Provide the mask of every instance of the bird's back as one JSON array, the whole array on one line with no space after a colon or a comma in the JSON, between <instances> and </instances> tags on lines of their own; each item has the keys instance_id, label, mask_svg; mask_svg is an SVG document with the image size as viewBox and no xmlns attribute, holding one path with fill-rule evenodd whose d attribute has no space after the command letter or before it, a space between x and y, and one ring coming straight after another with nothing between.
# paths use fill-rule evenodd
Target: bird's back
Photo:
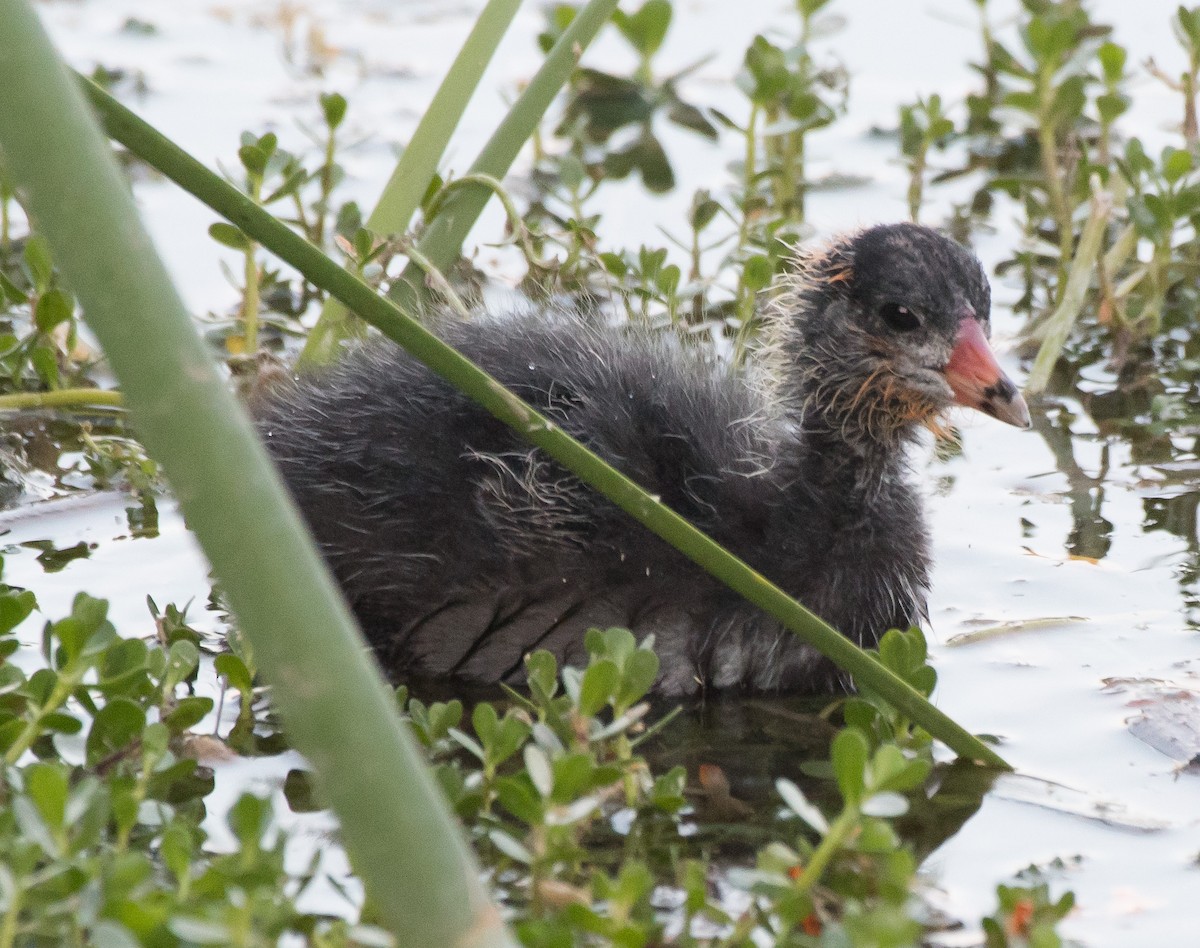
<instances>
[{"instance_id":1,"label":"bird's back","mask_svg":"<svg viewBox=\"0 0 1200 948\"><path fill-rule=\"evenodd\" d=\"M299 383L267 409L261 425L271 451L372 643L397 673L499 680L518 675L524 653L545 646L571 661L581 659L583 632L591 626L623 625L656 636L664 664L675 661L681 681L673 690L690 690L714 634L714 617L736 607L732 595L616 508L396 347L370 344L351 354L323 377ZM746 557L760 554L782 495L776 456L780 426L751 386L660 335L597 326L575 315L537 315L440 324L439 335L685 517Z\"/></svg>"}]
</instances>

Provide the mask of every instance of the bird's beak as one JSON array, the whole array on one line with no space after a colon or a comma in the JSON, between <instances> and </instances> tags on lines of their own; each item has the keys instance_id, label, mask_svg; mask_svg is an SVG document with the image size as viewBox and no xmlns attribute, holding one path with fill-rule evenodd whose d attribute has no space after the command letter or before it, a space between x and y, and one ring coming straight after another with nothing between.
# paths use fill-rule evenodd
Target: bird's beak
<instances>
[{"instance_id":1,"label":"bird's beak","mask_svg":"<svg viewBox=\"0 0 1200 948\"><path fill-rule=\"evenodd\" d=\"M1030 428L1031 422L1027 405L1014 384L1000 368L982 330L980 322L972 315L967 315L960 320L956 343L944 372L958 404L974 408L1016 427Z\"/></svg>"}]
</instances>

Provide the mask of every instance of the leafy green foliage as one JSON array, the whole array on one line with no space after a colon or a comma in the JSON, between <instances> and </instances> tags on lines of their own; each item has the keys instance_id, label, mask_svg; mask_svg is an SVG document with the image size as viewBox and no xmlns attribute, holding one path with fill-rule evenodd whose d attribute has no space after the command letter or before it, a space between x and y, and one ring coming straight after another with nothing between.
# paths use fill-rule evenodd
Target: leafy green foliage
<instances>
[{"instance_id":1,"label":"leafy green foliage","mask_svg":"<svg viewBox=\"0 0 1200 948\"><path fill-rule=\"evenodd\" d=\"M86 379L92 353L78 339L79 320L74 297L61 284L47 243L41 236L32 233L0 241L0 389L6 392L52 390L83 383Z\"/></svg>"},{"instance_id":2,"label":"leafy green foliage","mask_svg":"<svg viewBox=\"0 0 1200 948\"><path fill-rule=\"evenodd\" d=\"M944 114L941 97L935 94L926 99L919 99L915 104L902 107L900 111L900 144L910 175L908 198L910 219L914 222L918 221L924 186L929 148L943 146L955 130L953 121Z\"/></svg>"},{"instance_id":3,"label":"leafy green foliage","mask_svg":"<svg viewBox=\"0 0 1200 948\"><path fill-rule=\"evenodd\" d=\"M639 748L670 719L650 726L647 694L660 669L651 639L638 643L626 629L593 629L586 635L587 667L560 669L550 652L536 651L526 658L527 688L504 702L423 702L401 687L396 696L456 813L464 820L525 945L620 944L740 945L820 936L848 945L913 944L924 929L909 913L918 863L892 821L908 812L911 794L923 801L931 768L930 747L885 708L859 698L865 711L834 738L827 770L843 808L830 815L791 781L778 781L782 819L750 869L732 867L719 852L689 844L694 789L683 766L658 773ZM254 659L235 634L235 650L216 655L213 669L241 698L237 719L225 735L195 733L210 722L214 701L191 691L204 659L184 611L149 603L155 629L149 638L122 638L107 619L107 603L80 593L69 616L44 624L41 667L29 674L9 662L0 664L0 789L0 884L22 944L97 943L153 945L271 943L287 935L323 945L390 945L387 935L357 919L350 903L340 919L298 907L309 886L326 881L318 854L301 872L284 862L286 835L277 827L271 800L246 793L223 816L237 847L231 854L214 847L202 825L214 781L199 760L280 750L256 736L272 729L257 693ZM934 686L922 638L916 631L888 633L880 652L888 666L924 691ZM0 658L16 651L14 633L37 607L32 592L2 586L0 593ZM285 783L286 798L299 812L319 808L319 796L303 772L294 770ZM734 914L712 883L718 878L750 895L756 908ZM1067 901L1031 915L1031 930L1051 932ZM750 818L755 809L741 803L732 819ZM666 910L660 893L675 892Z\"/></svg>"},{"instance_id":4,"label":"leafy green foliage","mask_svg":"<svg viewBox=\"0 0 1200 948\"><path fill-rule=\"evenodd\" d=\"M631 77L580 69L573 79L550 143L539 139L533 181L537 192L523 218L538 252L523 288L533 295L569 292L605 297L615 288L631 319L735 338L738 358L757 330L755 300L787 266L792 246L802 235L805 196L812 185L805 170L806 137L833 122L844 108L849 78L837 64L820 65L812 52L813 39L835 21L818 16L826 3L798 3L799 36L783 45L759 35L748 50L736 83L745 95L750 116L744 124L714 110L698 108L680 98L677 88L694 66L658 82L652 60L670 31L673 7L665 0L652 0L634 12L617 14L613 22L641 60ZM669 260L669 247L600 248L597 233L598 216L589 209L607 182L638 172L650 192L674 188L674 172L656 127L665 121L714 139L725 129L743 138L746 157L725 195L697 191L686 225L688 237L667 236L689 256L687 270ZM544 48L571 21L571 8L560 5L549 10L547 28L540 38ZM709 251L731 242L728 229L713 225L723 220L735 228L734 240L713 267Z\"/></svg>"},{"instance_id":5,"label":"leafy green foliage","mask_svg":"<svg viewBox=\"0 0 1200 948\"><path fill-rule=\"evenodd\" d=\"M998 885L997 892L999 907L995 914L982 921L987 948L1057 948L1065 943L1055 930L1057 923L1067 916L1074 907L1074 896L1069 892L1056 901L1051 900L1047 885L1043 883L1028 887Z\"/></svg>"},{"instance_id":6,"label":"leafy green foliage","mask_svg":"<svg viewBox=\"0 0 1200 948\"><path fill-rule=\"evenodd\" d=\"M713 140L717 135L716 127L703 111L681 98L677 85L690 69L661 80L654 77L653 60L668 32L674 13L670 0L648 0L631 14L618 9L613 18L614 25L640 61L632 76L627 77L579 67L571 81L557 134L571 140L570 156L581 163L591 178L625 178L636 172L651 192L666 192L675 186L675 175L655 127L659 118ZM546 50L573 18L572 8L561 5L548 11L549 26L539 39ZM613 136L624 130L633 132L620 145L612 146Z\"/></svg>"},{"instance_id":7,"label":"leafy green foliage","mask_svg":"<svg viewBox=\"0 0 1200 948\"><path fill-rule=\"evenodd\" d=\"M652 643L611 628L588 633L586 668L561 668L546 651L526 657L527 689L496 702L424 701L401 689L396 698L448 798L465 823L524 944L909 945L924 933L912 910L918 860L898 821L930 792L931 738L866 689L842 703L843 722L814 787L779 780L777 813L759 813L729 786L677 767L658 773L646 748L671 725L645 698L659 670ZM389 943L351 899L337 919L297 907L321 867L288 868L271 800L245 795L223 817L238 850L222 854L202 827L214 778L196 758L281 750L252 653L239 635L210 661L181 609L151 605L156 631L146 639L119 637L102 601L80 595L69 616L45 625L42 667L29 672L7 660L19 649L13 632L37 607L32 592L0 589L0 795L0 900L23 944L267 944L288 936L323 945ZM524 208L496 181L515 244L528 263L527 292L616 299L632 319L734 340L739 356L754 339L759 299L789 267L790 245L806 235L809 142L845 110L849 77L817 48L835 22L828 0L797 0L794 34L778 28L753 39L736 80L745 109L731 117L694 103L684 91L693 66L664 78L656 64L682 6L647 0L614 15L613 26L637 61L628 74L577 68L560 109L535 145L532 196ZM984 88L971 97L964 121L935 93L900 113L899 146L910 175L909 210L915 220L925 197L931 149L962 141L986 181L971 211L984 211L998 194L1018 201L1029 242L1006 266L1027 278L1026 307L1049 307L1075 245L1079 213L1094 174L1119 198L1095 292L1107 325L1134 337L1179 324L1196 258L1195 77L1200 67L1200 14L1180 7L1175 24L1191 66L1183 81L1185 146L1148 157L1138 139L1121 139L1119 123L1129 110L1127 55L1081 4L1026 0L1018 45L1008 49L985 28ZM443 211L454 181L432 180L412 235L373 235L354 204L334 204L348 104L340 94L324 94L312 154L284 151L273 133L244 135L237 153L237 184L319 247L337 246L354 272L387 289L390 266ZM79 345L74 303L37 234L16 233L8 211L17 199L0 173L0 378L10 391L88 383L94 362ZM674 126L710 141L732 133L744 153L726 186L696 192L671 246L627 248L606 242L600 200L613 180L638 180L654 194L677 186L664 129ZM281 350L303 331L299 318L320 294L271 270L236 226L217 222L209 234L242 257L240 312L210 333L238 372L257 377L259 348ZM157 470L128 436L88 433L84 467L96 486L129 485L139 496L138 529L153 530ZM1000 890L1001 910L984 924L989 945L1058 944L1053 928L1071 907L1069 895L1052 904L1043 887ZM773 841L731 854L693 839L703 797L725 793L724 818L767 820ZM892 631L879 643L882 663L926 696L937 683L919 630ZM286 779L285 796L296 811L320 809L320 791L297 769ZM214 701L193 689L200 676L219 679L233 725L212 735ZM469 297L485 277L465 260L442 276ZM548 10L543 49L563 33L575 11L563 3ZM747 895L750 907L735 912L720 886ZM1176 392L1161 417L1188 417Z\"/></svg>"},{"instance_id":8,"label":"leafy green foliage","mask_svg":"<svg viewBox=\"0 0 1200 948\"><path fill-rule=\"evenodd\" d=\"M213 712L213 699L189 693L201 658L180 611L169 605L152 639L121 638L107 618L107 603L80 593L67 617L45 624L42 636L44 666L28 674L10 662L0 664L0 878L5 908L4 943L27 945L77 944L146 945L270 943L285 935L321 937L327 945L356 945L350 925L301 911L295 901L315 876L315 865L299 877L284 868L285 837L274 828L270 801L246 794L233 805L226 820L239 848L229 855L206 848L205 799L214 787L211 771L197 762L198 754L228 754L216 740L191 733ZM33 592L0 586L0 657L16 652L15 631L37 607Z\"/></svg>"}]
</instances>

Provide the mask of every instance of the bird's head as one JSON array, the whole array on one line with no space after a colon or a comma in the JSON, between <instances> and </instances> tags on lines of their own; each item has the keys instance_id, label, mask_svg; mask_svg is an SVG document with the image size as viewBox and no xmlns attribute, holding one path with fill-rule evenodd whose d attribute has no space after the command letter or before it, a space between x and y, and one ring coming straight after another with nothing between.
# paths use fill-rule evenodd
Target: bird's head
<instances>
[{"instance_id":1,"label":"bird's head","mask_svg":"<svg viewBox=\"0 0 1200 948\"><path fill-rule=\"evenodd\" d=\"M793 291L785 296L778 316L783 336L777 352L794 384L804 424L836 430L851 439L886 443L911 434L923 426L935 426L944 410L955 404L971 407L1018 427L1029 427L1029 410L1014 384L1000 368L987 341L990 331L990 288L978 259L958 244L928 228L906 223L874 227L841 239L802 260Z\"/></svg>"}]
</instances>

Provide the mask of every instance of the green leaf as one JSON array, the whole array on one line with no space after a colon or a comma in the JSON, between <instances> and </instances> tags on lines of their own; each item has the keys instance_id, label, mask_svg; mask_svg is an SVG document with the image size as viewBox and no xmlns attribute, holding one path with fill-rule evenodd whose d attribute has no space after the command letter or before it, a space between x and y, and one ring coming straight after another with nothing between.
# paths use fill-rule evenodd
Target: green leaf
<instances>
[{"instance_id":1,"label":"green leaf","mask_svg":"<svg viewBox=\"0 0 1200 948\"><path fill-rule=\"evenodd\" d=\"M749 290L756 291L764 289L771 283L774 274L772 262L766 255L756 254L746 260L743 270L743 283Z\"/></svg>"},{"instance_id":2,"label":"green leaf","mask_svg":"<svg viewBox=\"0 0 1200 948\"><path fill-rule=\"evenodd\" d=\"M1194 58L1200 56L1200 7L1189 10L1180 4L1176 12L1176 32L1182 44L1187 47Z\"/></svg>"},{"instance_id":3,"label":"green leaf","mask_svg":"<svg viewBox=\"0 0 1200 948\"><path fill-rule=\"evenodd\" d=\"M428 718L430 735L433 740L437 740L446 736L452 728L456 728L462 720L464 710L461 700L454 699L449 702L435 702L429 707Z\"/></svg>"},{"instance_id":4,"label":"green leaf","mask_svg":"<svg viewBox=\"0 0 1200 948\"><path fill-rule=\"evenodd\" d=\"M619 9L613 13L612 20L622 34L644 58L649 58L659 49L669 28L672 17L672 6L669 0L646 0L642 7L633 14L627 14Z\"/></svg>"},{"instance_id":5,"label":"green leaf","mask_svg":"<svg viewBox=\"0 0 1200 948\"><path fill-rule=\"evenodd\" d=\"M830 2L830 0L796 0L796 4L799 11L804 19L811 19L816 13Z\"/></svg>"},{"instance_id":6,"label":"green leaf","mask_svg":"<svg viewBox=\"0 0 1200 948\"><path fill-rule=\"evenodd\" d=\"M513 712L509 710L502 721L490 750L490 761L493 766L501 764L515 753L529 737L531 729L530 725L516 716Z\"/></svg>"},{"instance_id":7,"label":"green leaf","mask_svg":"<svg viewBox=\"0 0 1200 948\"><path fill-rule=\"evenodd\" d=\"M82 730L83 722L78 718L66 712L54 712L41 717L41 725L44 730L69 735L77 734Z\"/></svg>"},{"instance_id":8,"label":"green leaf","mask_svg":"<svg viewBox=\"0 0 1200 948\"><path fill-rule=\"evenodd\" d=\"M1064 81L1055 92L1049 115L1056 127L1061 128L1071 127L1082 114L1086 103L1086 78L1082 76L1075 76Z\"/></svg>"},{"instance_id":9,"label":"green leaf","mask_svg":"<svg viewBox=\"0 0 1200 948\"><path fill-rule=\"evenodd\" d=\"M198 724L211 712L214 706L213 700L207 697L193 695L181 699L171 711L163 717L162 723L166 725L173 735L181 734Z\"/></svg>"},{"instance_id":10,"label":"green leaf","mask_svg":"<svg viewBox=\"0 0 1200 948\"><path fill-rule=\"evenodd\" d=\"M18 592L9 592L0 596L0 636L9 633L26 619L37 605L35 594L28 590Z\"/></svg>"},{"instance_id":11,"label":"green leaf","mask_svg":"<svg viewBox=\"0 0 1200 948\"><path fill-rule=\"evenodd\" d=\"M1106 83L1114 85L1122 79L1127 59L1127 53L1125 48L1114 42L1109 41L1102 44L1097 51L1097 56L1102 68L1103 77Z\"/></svg>"},{"instance_id":12,"label":"green leaf","mask_svg":"<svg viewBox=\"0 0 1200 948\"><path fill-rule=\"evenodd\" d=\"M608 657L620 667L623 667L627 658L637 650L638 646L636 638L628 629L618 627L599 631L600 639L603 644L599 650L588 649L598 657Z\"/></svg>"},{"instance_id":13,"label":"green leaf","mask_svg":"<svg viewBox=\"0 0 1200 948\"><path fill-rule=\"evenodd\" d=\"M1096 101L1097 110L1102 120L1107 123L1112 123L1129 109L1131 101L1127 96L1114 93L1107 93L1097 96Z\"/></svg>"},{"instance_id":14,"label":"green leaf","mask_svg":"<svg viewBox=\"0 0 1200 948\"><path fill-rule=\"evenodd\" d=\"M642 135L624 148L610 152L604 159L604 167L608 176L618 180L627 177L635 170L639 173L646 188L653 193L667 193L675 187L675 177L664 148L654 134L647 129Z\"/></svg>"},{"instance_id":15,"label":"green leaf","mask_svg":"<svg viewBox=\"0 0 1200 948\"><path fill-rule=\"evenodd\" d=\"M541 823L544 817L544 807L542 799L535 790L527 776L521 775L499 778L493 787L501 805L517 818L528 824L533 825Z\"/></svg>"},{"instance_id":16,"label":"green leaf","mask_svg":"<svg viewBox=\"0 0 1200 948\"><path fill-rule=\"evenodd\" d=\"M44 293L51 285L53 277L53 265L49 245L44 237L38 233L34 233L26 241L23 254L26 265L28 269L35 294Z\"/></svg>"},{"instance_id":17,"label":"green leaf","mask_svg":"<svg viewBox=\"0 0 1200 948\"><path fill-rule=\"evenodd\" d=\"M593 789L593 775L597 768L590 754L582 752L575 752L559 758L552 763L552 798L556 803L565 804L577 799Z\"/></svg>"},{"instance_id":18,"label":"green leaf","mask_svg":"<svg viewBox=\"0 0 1200 948\"><path fill-rule=\"evenodd\" d=\"M754 104L761 106L770 105L781 95L788 84L789 77L787 65L783 51L769 41L764 36L760 35L755 37L745 55L745 65L750 81L741 85Z\"/></svg>"},{"instance_id":19,"label":"green leaf","mask_svg":"<svg viewBox=\"0 0 1200 948\"><path fill-rule=\"evenodd\" d=\"M60 642L67 663L73 662L85 655L98 654L115 636L115 632L106 619L108 607L107 600L95 599L81 592L75 598L70 616L53 624L50 634Z\"/></svg>"},{"instance_id":20,"label":"green leaf","mask_svg":"<svg viewBox=\"0 0 1200 948\"><path fill-rule=\"evenodd\" d=\"M656 653L648 648L643 647L635 650L626 658L621 674L621 679L614 704L618 712L622 712L643 698L650 690L658 676L660 661Z\"/></svg>"},{"instance_id":21,"label":"green leaf","mask_svg":"<svg viewBox=\"0 0 1200 948\"><path fill-rule=\"evenodd\" d=\"M874 705L860 697L848 697L842 707L841 717L849 727L857 727L866 733L870 733L880 713Z\"/></svg>"},{"instance_id":22,"label":"green leaf","mask_svg":"<svg viewBox=\"0 0 1200 948\"><path fill-rule=\"evenodd\" d=\"M227 824L239 841L244 849L254 850L259 848L260 841L272 822L272 807L268 799L258 797L250 793L244 793L231 808L227 818Z\"/></svg>"},{"instance_id":23,"label":"green leaf","mask_svg":"<svg viewBox=\"0 0 1200 948\"><path fill-rule=\"evenodd\" d=\"M245 251L250 248L251 242L241 230L233 225L223 222L219 222L211 225L208 230L209 235L219 243L238 251Z\"/></svg>"},{"instance_id":24,"label":"green leaf","mask_svg":"<svg viewBox=\"0 0 1200 948\"><path fill-rule=\"evenodd\" d=\"M498 729L499 718L493 705L485 701L475 706L472 715L472 725L475 733L483 747L487 750L494 743Z\"/></svg>"},{"instance_id":25,"label":"green leaf","mask_svg":"<svg viewBox=\"0 0 1200 948\"><path fill-rule=\"evenodd\" d=\"M668 118L673 124L697 133L710 140L715 141L719 138L718 129L709 119L707 114L700 108L678 99L673 99L668 109Z\"/></svg>"},{"instance_id":26,"label":"green leaf","mask_svg":"<svg viewBox=\"0 0 1200 948\"><path fill-rule=\"evenodd\" d=\"M166 754L170 737L169 729L161 722L148 724L142 736L142 743L145 756L151 759L159 758Z\"/></svg>"},{"instance_id":27,"label":"green leaf","mask_svg":"<svg viewBox=\"0 0 1200 948\"><path fill-rule=\"evenodd\" d=\"M319 101L326 123L330 129L335 129L343 122L347 109L347 101L343 96L337 93L329 93L319 95Z\"/></svg>"},{"instance_id":28,"label":"green leaf","mask_svg":"<svg viewBox=\"0 0 1200 948\"><path fill-rule=\"evenodd\" d=\"M41 381L48 387L52 389L60 387L60 376L56 351L52 347L43 345L35 346L30 355L30 362Z\"/></svg>"},{"instance_id":29,"label":"green leaf","mask_svg":"<svg viewBox=\"0 0 1200 948\"><path fill-rule=\"evenodd\" d=\"M699 190L694 196L689 219L689 223L693 230L699 233L706 229L721 209L719 202L713 200L707 190Z\"/></svg>"},{"instance_id":30,"label":"green leaf","mask_svg":"<svg viewBox=\"0 0 1200 948\"><path fill-rule=\"evenodd\" d=\"M619 279L623 279L628 272L628 265L622 256L614 252L606 251L599 254L599 260L607 272Z\"/></svg>"},{"instance_id":31,"label":"green leaf","mask_svg":"<svg viewBox=\"0 0 1200 948\"><path fill-rule=\"evenodd\" d=\"M159 852L164 864L175 878L177 882L181 883L190 876L190 868L195 849L195 842L192 829L182 820L175 820L170 823L163 832Z\"/></svg>"},{"instance_id":32,"label":"green leaf","mask_svg":"<svg viewBox=\"0 0 1200 948\"><path fill-rule=\"evenodd\" d=\"M547 701L555 695L558 686L557 675L557 662L553 654L545 650L537 650L525 657L525 662L527 673L527 682L531 692L537 700Z\"/></svg>"},{"instance_id":33,"label":"green leaf","mask_svg":"<svg viewBox=\"0 0 1200 948\"><path fill-rule=\"evenodd\" d=\"M168 659L163 684L164 691L169 693L183 682L190 679L198 668L199 658L199 648L192 642L185 639L178 639L171 646L168 652Z\"/></svg>"},{"instance_id":34,"label":"green leaf","mask_svg":"<svg viewBox=\"0 0 1200 948\"><path fill-rule=\"evenodd\" d=\"M831 748L831 759L838 785L844 800L849 804L856 804L862 799L869 748L867 740L859 730L844 727L833 740Z\"/></svg>"},{"instance_id":35,"label":"green leaf","mask_svg":"<svg viewBox=\"0 0 1200 948\"><path fill-rule=\"evenodd\" d=\"M148 668L148 649L145 642L139 639L123 639L114 643L105 652L98 668L98 682L106 693L112 693L123 686L130 687L140 680L144 681Z\"/></svg>"},{"instance_id":36,"label":"green leaf","mask_svg":"<svg viewBox=\"0 0 1200 948\"><path fill-rule=\"evenodd\" d=\"M868 816L861 819L859 833L854 843L854 848L862 852L882 854L893 852L900 846L900 840L891 825L882 819Z\"/></svg>"},{"instance_id":37,"label":"green leaf","mask_svg":"<svg viewBox=\"0 0 1200 948\"><path fill-rule=\"evenodd\" d=\"M7 303L13 305L20 305L28 302L28 295L22 290L7 276L2 272L0 272L0 305Z\"/></svg>"},{"instance_id":38,"label":"green leaf","mask_svg":"<svg viewBox=\"0 0 1200 948\"><path fill-rule=\"evenodd\" d=\"M232 653L222 653L215 658L214 667L217 673L225 678L228 686L246 695L252 693L253 687L251 675L242 659Z\"/></svg>"},{"instance_id":39,"label":"green leaf","mask_svg":"<svg viewBox=\"0 0 1200 948\"><path fill-rule=\"evenodd\" d=\"M616 690L621 678L621 672L613 661L606 659L592 663L584 672L581 684L578 704L580 713L588 717L594 717L602 708L606 706Z\"/></svg>"},{"instance_id":40,"label":"green leaf","mask_svg":"<svg viewBox=\"0 0 1200 948\"><path fill-rule=\"evenodd\" d=\"M142 734L146 726L146 713L140 705L126 698L118 697L109 701L95 716L88 737L86 746L88 763L93 764L123 749Z\"/></svg>"},{"instance_id":41,"label":"green leaf","mask_svg":"<svg viewBox=\"0 0 1200 948\"><path fill-rule=\"evenodd\" d=\"M1010 107L1027 113L1031 115L1037 115L1040 106L1040 102L1035 92L1021 92L1013 91L1004 95L1003 103Z\"/></svg>"},{"instance_id":42,"label":"green leaf","mask_svg":"<svg viewBox=\"0 0 1200 948\"><path fill-rule=\"evenodd\" d=\"M1191 152L1185 149L1178 149L1166 148L1163 153L1162 166L1164 178L1170 183L1175 183L1192 170L1193 162Z\"/></svg>"},{"instance_id":43,"label":"green leaf","mask_svg":"<svg viewBox=\"0 0 1200 948\"><path fill-rule=\"evenodd\" d=\"M34 312L34 320L37 327L41 332L49 332L59 324L70 321L74 312L74 302L65 292L59 289L50 289L38 297Z\"/></svg>"},{"instance_id":44,"label":"green leaf","mask_svg":"<svg viewBox=\"0 0 1200 948\"><path fill-rule=\"evenodd\" d=\"M50 830L60 830L64 827L69 785L69 780L67 770L64 765L38 762L30 765L25 771L25 794L35 805L39 815Z\"/></svg>"}]
</instances>

